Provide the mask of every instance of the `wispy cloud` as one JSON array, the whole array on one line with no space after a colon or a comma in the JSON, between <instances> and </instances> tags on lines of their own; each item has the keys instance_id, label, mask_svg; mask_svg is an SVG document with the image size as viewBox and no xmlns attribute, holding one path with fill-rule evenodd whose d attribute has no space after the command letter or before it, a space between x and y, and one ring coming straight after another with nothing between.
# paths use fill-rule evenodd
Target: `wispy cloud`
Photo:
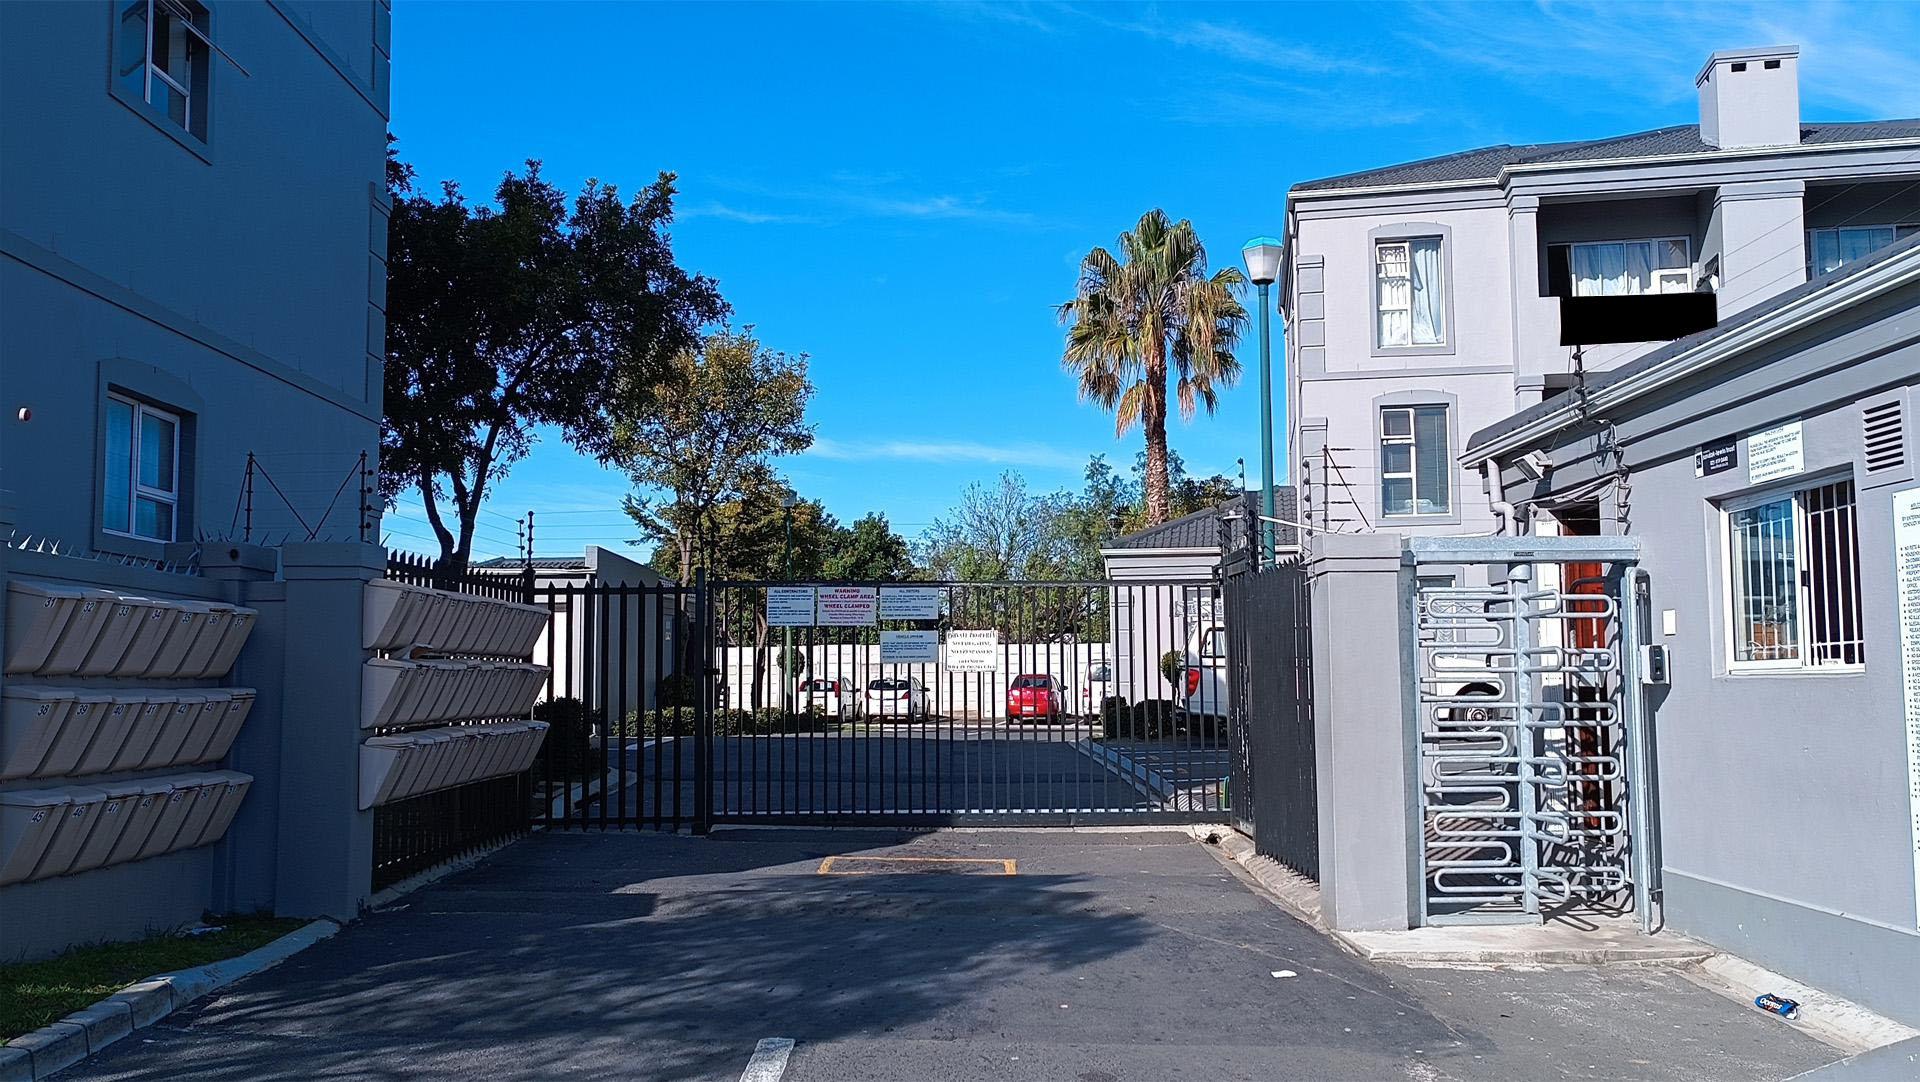
<instances>
[{"instance_id":1,"label":"wispy cloud","mask_svg":"<svg viewBox=\"0 0 1920 1082\"><path fill-rule=\"evenodd\" d=\"M1115 21L1090 13L1085 14L1106 26L1244 63L1288 72L1325 74L1336 73L1374 74L1383 69L1371 58L1328 53L1231 24L1200 20L1164 19L1151 9L1146 18L1130 21Z\"/></svg>"},{"instance_id":2,"label":"wispy cloud","mask_svg":"<svg viewBox=\"0 0 1920 1082\"><path fill-rule=\"evenodd\" d=\"M1693 98L1692 75L1711 51L1757 45L1799 44L1803 100L1878 117L1920 115L1920 60L1911 48L1897 43L1920 38L1920 8L1904 4L1781 3L1768 1L1670 6L1578 2L1528 5L1451 3L1408 9L1410 24L1401 39L1455 63L1467 63L1531 86L1568 105L1670 105ZM1602 95L1572 91L1589 85L1606 87Z\"/></svg>"},{"instance_id":3,"label":"wispy cloud","mask_svg":"<svg viewBox=\"0 0 1920 1082\"><path fill-rule=\"evenodd\" d=\"M711 218L750 224L810 224L818 219L804 215L753 210L710 201L677 210L676 215L681 218Z\"/></svg>"},{"instance_id":4,"label":"wispy cloud","mask_svg":"<svg viewBox=\"0 0 1920 1082\"><path fill-rule=\"evenodd\" d=\"M940 221L963 221L1017 227L1040 227L1048 224L1032 213L997 205L989 193L928 192L907 190L900 175L835 173L827 183L768 183L737 178L715 178L711 184L785 209L744 209L728 203L710 202L695 207L691 214L752 223L780 222L831 223L862 219Z\"/></svg>"},{"instance_id":5,"label":"wispy cloud","mask_svg":"<svg viewBox=\"0 0 1920 1082\"><path fill-rule=\"evenodd\" d=\"M1021 442L989 444L966 441L921 441L893 440L865 442L817 438L807 454L828 460L849 462L906 461L939 464L970 463L1076 471L1085 465L1086 454L1037 443Z\"/></svg>"}]
</instances>

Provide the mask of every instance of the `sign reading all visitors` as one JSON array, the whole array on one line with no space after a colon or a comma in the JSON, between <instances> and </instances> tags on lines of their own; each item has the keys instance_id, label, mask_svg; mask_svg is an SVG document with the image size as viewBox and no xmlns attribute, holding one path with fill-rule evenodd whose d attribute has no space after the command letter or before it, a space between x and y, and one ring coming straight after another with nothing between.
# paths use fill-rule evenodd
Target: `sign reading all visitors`
<instances>
[{"instance_id":1,"label":"sign reading all visitors","mask_svg":"<svg viewBox=\"0 0 1920 1082\"><path fill-rule=\"evenodd\" d=\"M766 600L766 620L770 627L798 627L813 626L815 617L815 591L813 586L772 586L767 589Z\"/></svg>"},{"instance_id":2,"label":"sign reading all visitors","mask_svg":"<svg viewBox=\"0 0 1920 1082\"><path fill-rule=\"evenodd\" d=\"M818 624L822 626L874 626L877 621L877 589L870 586L821 586L816 587Z\"/></svg>"},{"instance_id":3,"label":"sign reading all visitors","mask_svg":"<svg viewBox=\"0 0 1920 1082\"><path fill-rule=\"evenodd\" d=\"M1736 438L1717 444L1703 444L1696 449L1695 460L1695 477L1704 477L1728 471L1737 467L1739 463L1739 442Z\"/></svg>"},{"instance_id":4,"label":"sign reading all visitors","mask_svg":"<svg viewBox=\"0 0 1920 1082\"><path fill-rule=\"evenodd\" d=\"M901 587L885 586L879 588L879 618L883 620L928 620L937 619L939 615L941 590L937 587Z\"/></svg>"},{"instance_id":5,"label":"sign reading all visitors","mask_svg":"<svg viewBox=\"0 0 1920 1082\"><path fill-rule=\"evenodd\" d=\"M1920 927L1920 488L1896 493L1893 499L1893 544L1902 659L1904 718L1905 723L1916 900L1916 925Z\"/></svg>"},{"instance_id":6,"label":"sign reading all visitors","mask_svg":"<svg viewBox=\"0 0 1920 1082\"><path fill-rule=\"evenodd\" d=\"M1748 438L1748 478L1751 484L1802 473L1804 469L1802 424L1797 420L1775 428L1751 434Z\"/></svg>"},{"instance_id":7,"label":"sign reading all visitors","mask_svg":"<svg viewBox=\"0 0 1920 1082\"><path fill-rule=\"evenodd\" d=\"M940 640L938 631L904 631L882 630L880 634L880 663L886 664L938 663Z\"/></svg>"},{"instance_id":8,"label":"sign reading all visitors","mask_svg":"<svg viewBox=\"0 0 1920 1082\"><path fill-rule=\"evenodd\" d=\"M948 632L945 653L945 667L950 671L971 672L991 672L995 670L999 655L999 637L996 629L976 630L954 629Z\"/></svg>"}]
</instances>

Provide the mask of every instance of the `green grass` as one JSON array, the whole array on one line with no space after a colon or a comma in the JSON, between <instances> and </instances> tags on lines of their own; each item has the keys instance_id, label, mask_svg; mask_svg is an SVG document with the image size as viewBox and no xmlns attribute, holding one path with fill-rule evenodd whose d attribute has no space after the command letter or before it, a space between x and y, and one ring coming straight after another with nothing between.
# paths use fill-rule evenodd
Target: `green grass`
<instances>
[{"instance_id":1,"label":"green grass","mask_svg":"<svg viewBox=\"0 0 1920 1082\"><path fill-rule=\"evenodd\" d=\"M307 923L303 920L260 917L236 917L211 922L224 930L195 936L162 935L140 941L75 948L51 960L0 965L0 1042L35 1030L120 990L125 985L159 974L231 958L252 951Z\"/></svg>"}]
</instances>

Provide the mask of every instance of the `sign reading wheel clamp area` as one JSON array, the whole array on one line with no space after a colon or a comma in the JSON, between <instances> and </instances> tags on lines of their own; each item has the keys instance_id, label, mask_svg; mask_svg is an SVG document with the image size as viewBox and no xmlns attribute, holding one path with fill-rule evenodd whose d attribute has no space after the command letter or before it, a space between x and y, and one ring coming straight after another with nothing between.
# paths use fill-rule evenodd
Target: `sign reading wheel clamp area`
<instances>
[{"instance_id":1,"label":"sign reading wheel clamp area","mask_svg":"<svg viewBox=\"0 0 1920 1082\"><path fill-rule=\"evenodd\" d=\"M816 587L818 625L823 626L874 626L877 622L877 594L875 586L834 586L822 585Z\"/></svg>"}]
</instances>

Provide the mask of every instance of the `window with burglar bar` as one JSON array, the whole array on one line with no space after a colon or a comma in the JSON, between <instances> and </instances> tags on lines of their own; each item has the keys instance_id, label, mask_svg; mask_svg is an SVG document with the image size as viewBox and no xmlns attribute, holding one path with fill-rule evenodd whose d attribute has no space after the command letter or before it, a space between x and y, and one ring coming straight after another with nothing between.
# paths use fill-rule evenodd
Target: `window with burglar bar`
<instances>
[{"instance_id":1,"label":"window with burglar bar","mask_svg":"<svg viewBox=\"0 0 1920 1082\"><path fill-rule=\"evenodd\" d=\"M1765 670L1859 666L1864 664L1864 629L1861 611L1854 488L1851 481L1842 481L1732 504L1726 512L1729 547L1728 577L1732 628L1731 668Z\"/></svg>"},{"instance_id":2,"label":"window with burglar bar","mask_svg":"<svg viewBox=\"0 0 1920 1082\"><path fill-rule=\"evenodd\" d=\"M1448 406L1383 407L1380 416L1380 465L1382 513L1386 516L1442 515L1450 513L1451 456L1449 447Z\"/></svg>"},{"instance_id":3,"label":"window with burglar bar","mask_svg":"<svg viewBox=\"0 0 1920 1082\"><path fill-rule=\"evenodd\" d=\"M188 0L132 0L120 6L116 32L116 75L125 94L144 102L159 119L205 142L210 55L214 50L208 35L208 9Z\"/></svg>"}]
</instances>

